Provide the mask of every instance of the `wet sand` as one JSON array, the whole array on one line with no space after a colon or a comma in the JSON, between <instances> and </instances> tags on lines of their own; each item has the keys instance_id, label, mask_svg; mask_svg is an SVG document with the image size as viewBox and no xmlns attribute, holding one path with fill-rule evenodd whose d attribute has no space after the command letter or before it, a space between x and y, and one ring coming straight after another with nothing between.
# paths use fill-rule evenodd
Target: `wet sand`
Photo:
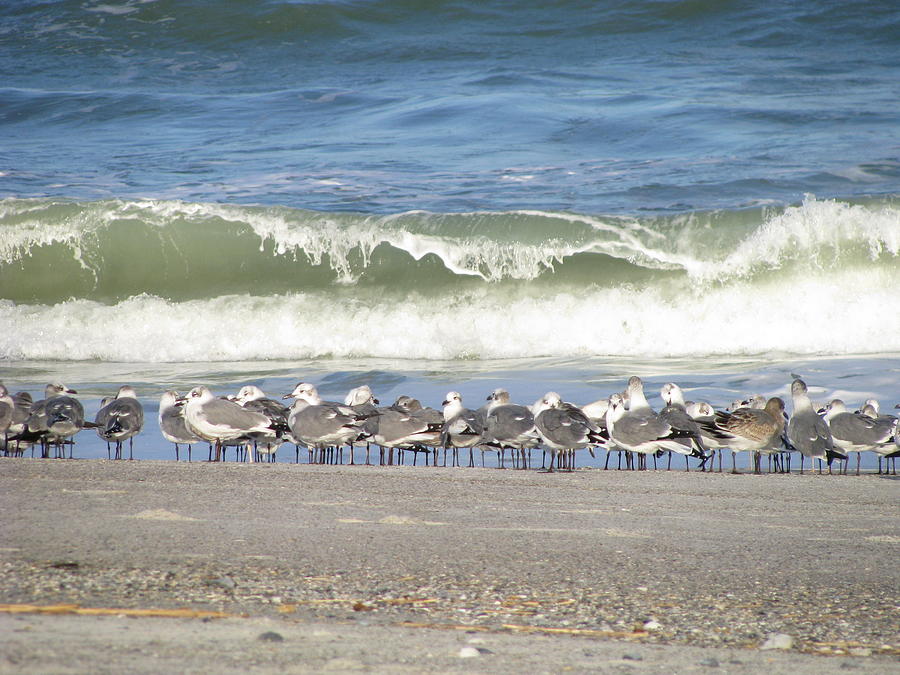
<instances>
[{"instance_id":1,"label":"wet sand","mask_svg":"<svg viewBox=\"0 0 900 675\"><path fill-rule=\"evenodd\" d=\"M0 615L6 640L0 672L239 671L269 672L367 669L398 672L599 670L758 672L761 667L774 672L882 672L899 667L898 606L900 531L896 516L900 482L885 476L751 475L583 470L568 474L454 468L211 464L162 462L50 461L0 459L0 502L3 506L0 602L16 605L69 605L114 610L107 616L25 613ZM226 618L133 618L128 611L152 608L223 612ZM758 649L773 632L793 637L788 651ZM270 631L282 641L257 639Z\"/></svg>"}]
</instances>

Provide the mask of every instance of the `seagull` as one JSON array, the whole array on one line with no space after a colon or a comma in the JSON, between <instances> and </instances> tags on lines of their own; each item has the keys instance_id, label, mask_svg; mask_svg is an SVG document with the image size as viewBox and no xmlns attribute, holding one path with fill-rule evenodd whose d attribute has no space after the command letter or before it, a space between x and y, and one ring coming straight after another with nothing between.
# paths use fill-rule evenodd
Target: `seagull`
<instances>
[{"instance_id":1,"label":"seagull","mask_svg":"<svg viewBox=\"0 0 900 675\"><path fill-rule=\"evenodd\" d=\"M712 405L705 401L685 401L685 410L694 420L702 421L713 418L715 411Z\"/></svg>"},{"instance_id":2,"label":"seagull","mask_svg":"<svg viewBox=\"0 0 900 675\"><path fill-rule=\"evenodd\" d=\"M629 380L626 392L630 402L630 408L626 411L624 395L614 394L610 397L610 407L607 413L607 428L611 439L614 444L626 450L638 453L644 469L646 468L646 455L667 450L680 454L694 456L702 459L701 467L707 458L700 448L700 442L692 432L677 430L660 418L650 407L645 398L641 379L633 375ZM697 446L692 448L692 442Z\"/></svg>"},{"instance_id":3,"label":"seagull","mask_svg":"<svg viewBox=\"0 0 900 675\"><path fill-rule=\"evenodd\" d=\"M221 461L223 445L233 441L247 441L258 436L267 436L274 430L281 431L271 419L260 413L244 409L237 403L215 397L207 386L197 386L189 392L184 414L187 427L194 434L207 441L215 444L215 461Z\"/></svg>"},{"instance_id":4,"label":"seagull","mask_svg":"<svg viewBox=\"0 0 900 675\"><path fill-rule=\"evenodd\" d=\"M661 396L667 405L660 411L658 418L679 432L683 432L694 439L700 451L705 455L708 449L703 441L701 428L698 422L687 413L683 393L680 387L674 383L666 383L661 389ZM685 454L686 470L689 470L687 456ZM704 466L706 460L704 457Z\"/></svg>"},{"instance_id":5,"label":"seagull","mask_svg":"<svg viewBox=\"0 0 900 675\"><path fill-rule=\"evenodd\" d=\"M375 443L383 448L397 449L401 451L410 450L415 451L414 465L419 452L424 451L428 445L436 445L439 441L439 436L443 427L443 419L436 423L428 423L425 418L390 408L385 408L380 410L378 414L368 420L367 428L375 428L371 438Z\"/></svg>"},{"instance_id":6,"label":"seagull","mask_svg":"<svg viewBox=\"0 0 900 675\"><path fill-rule=\"evenodd\" d=\"M441 443L445 450L444 455L444 462L446 466L446 449L451 446L454 450L454 465L458 464L457 449L462 448L469 448L469 467L474 466L474 461L472 448L484 441L485 424L482 412L469 409L463 407L461 395L455 391L449 391L443 402L443 413L444 423L441 438Z\"/></svg>"},{"instance_id":7,"label":"seagull","mask_svg":"<svg viewBox=\"0 0 900 675\"><path fill-rule=\"evenodd\" d=\"M344 400L344 404L356 408L361 408L361 412L373 413L377 412L376 406L380 404L369 385L362 385L350 390Z\"/></svg>"},{"instance_id":8,"label":"seagull","mask_svg":"<svg viewBox=\"0 0 900 675\"><path fill-rule=\"evenodd\" d=\"M752 406L739 407L731 412L718 411L715 416L715 428L724 432L722 440L724 446L732 451L732 473L737 473L734 456L738 452L745 451L773 453L780 449L785 423L784 411L785 405L780 397L772 397L766 401L763 409ZM755 464L756 474L760 471L757 457Z\"/></svg>"},{"instance_id":9,"label":"seagull","mask_svg":"<svg viewBox=\"0 0 900 675\"><path fill-rule=\"evenodd\" d=\"M25 422L24 428L20 435L22 439L34 442L40 440L42 447L42 456L46 457L48 453L47 443L48 439L48 433L46 405L51 398L70 393L77 393L60 383L52 383L45 386L44 398L36 401L31 404L28 417Z\"/></svg>"},{"instance_id":10,"label":"seagull","mask_svg":"<svg viewBox=\"0 0 900 675\"><path fill-rule=\"evenodd\" d=\"M808 388L804 381L798 378L792 382L791 389L793 408L793 413L789 421L787 437L790 442L801 454L801 464L800 473L803 474L803 464L804 458L816 459L820 461L819 469L821 474L821 459L827 460L830 470L832 461L836 458L846 459L846 455L839 452L835 452L832 435L826 422L816 413L808 396Z\"/></svg>"},{"instance_id":11,"label":"seagull","mask_svg":"<svg viewBox=\"0 0 900 675\"><path fill-rule=\"evenodd\" d=\"M115 459L121 459L123 440L129 440L129 458L133 460L133 437L140 432L143 427L144 417L143 408L137 397L135 390L130 385L123 385L119 389L115 398L102 405L95 418L98 436L107 442L116 442Z\"/></svg>"},{"instance_id":12,"label":"seagull","mask_svg":"<svg viewBox=\"0 0 900 675\"><path fill-rule=\"evenodd\" d=\"M567 468L571 471L574 463L574 453L577 449L593 446L601 446L606 447L609 439L588 418L579 407L562 401L560 395L555 392L549 392L534 404L535 425L539 431L544 444L551 450L551 458L549 472L553 472L557 453L561 452L565 456ZM561 457L557 467L563 461Z\"/></svg>"},{"instance_id":13,"label":"seagull","mask_svg":"<svg viewBox=\"0 0 900 675\"><path fill-rule=\"evenodd\" d=\"M353 408L342 404L322 401L315 387L311 384L300 382L286 398L296 398L289 411L288 424L294 437L307 447L314 448L322 455L325 448L332 446L339 448L364 439L369 436L364 427L367 416L356 412Z\"/></svg>"},{"instance_id":14,"label":"seagull","mask_svg":"<svg viewBox=\"0 0 900 675\"><path fill-rule=\"evenodd\" d=\"M884 456L879 449L878 451L879 457L879 474L881 471L881 460L882 456L890 460L893 467L893 474L896 475L896 467L895 465L896 459L900 454L900 421L895 427L894 442L897 449L889 452L886 447ZM885 473L887 473L887 462L885 462Z\"/></svg>"},{"instance_id":15,"label":"seagull","mask_svg":"<svg viewBox=\"0 0 900 675\"><path fill-rule=\"evenodd\" d=\"M434 465L437 465L437 449L441 444L441 438L444 421L443 412L430 407L423 407L419 400L409 396L400 395L390 407L390 409L409 414L435 430L422 441L421 446L434 448Z\"/></svg>"},{"instance_id":16,"label":"seagull","mask_svg":"<svg viewBox=\"0 0 900 675\"><path fill-rule=\"evenodd\" d=\"M7 455L12 452L14 456L21 456L25 448L33 445L33 443L39 436L28 431L26 423L31 414L33 403L31 395L27 392L21 391L12 396L13 406L11 423L6 433L6 442L4 448ZM11 450L14 443L15 447Z\"/></svg>"},{"instance_id":17,"label":"seagull","mask_svg":"<svg viewBox=\"0 0 900 675\"><path fill-rule=\"evenodd\" d=\"M485 416L485 440L487 444L497 447L500 455L500 467L503 468L503 458L506 447L518 453L522 463L522 468L526 468L525 457L525 450L537 447L541 442L541 436L535 425L534 415L528 407L510 403L509 391L498 387L487 398L488 403Z\"/></svg>"},{"instance_id":18,"label":"seagull","mask_svg":"<svg viewBox=\"0 0 900 675\"><path fill-rule=\"evenodd\" d=\"M767 400L764 396L758 394L748 398L735 400L730 405L725 408L726 412L732 412L741 408L750 408L761 409L765 407Z\"/></svg>"},{"instance_id":19,"label":"seagull","mask_svg":"<svg viewBox=\"0 0 900 675\"><path fill-rule=\"evenodd\" d=\"M588 419L600 429L606 429L606 414L609 408L609 398L607 397L595 401L581 406L582 411Z\"/></svg>"},{"instance_id":20,"label":"seagull","mask_svg":"<svg viewBox=\"0 0 900 675\"><path fill-rule=\"evenodd\" d=\"M60 383L52 383L45 386L45 398L34 403L26 424L27 430L26 439L36 440L40 439L43 447L42 456L47 458L50 444L57 444L57 456L60 456L61 449L67 438L73 436L85 426L83 405L78 400L68 395L78 393Z\"/></svg>"},{"instance_id":21,"label":"seagull","mask_svg":"<svg viewBox=\"0 0 900 675\"><path fill-rule=\"evenodd\" d=\"M834 445L845 453L855 452L857 456L857 470L855 474L860 475L860 456L863 451L877 451L878 448L889 444L895 431L896 420L887 416L873 417L861 414L855 414L849 411L841 399L833 399L824 410L824 420L828 424L832 437Z\"/></svg>"},{"instance_id":22,"label":"seagull","mask_svg":"<svg viewBox=\"0 0 900 675\"><path fill-rule=\"evenodd\" d=\"M344 404L351 407L358 413L368 417L365 429L370 436L357 444L366 448L366 464L370 463L369 457L370 447L369 439L377 432L377 416L381 413L381 409L377 407L379 402L369 385L362 385L350 390L344 400ZM351 464L355 464L353 450L355 443L350 446L350 456Z\"/></svg>"},{"instance_id":23,"label":"seagull","mask_svg":"<svg viewBox=\"0 0 900 675\"><path fill-rule=\"evenodd\" d=\"M400 395L390 408L402 412L406 412L425 421L430 424L438 424L443 425L444 419L442 412L430 407L423 407L419 400L405 395ZM434 445L440 444L440 433L435 439Z\"/></svg>"},{"instance_id":24,"label":"seagull","mask_svg":"<svg viewBox=\"0 0 900 675\"><path fill-rule=\"evenodd\" d=\"M715 429L715 410L711 404L705 401L685 401L683 391L676 383L667 383L661 390L661 396L667 407L680 409L696 422L701 446L711 450L707 460L714 460L718 450L719 464L719 472L721 472L722 456L722 433ZM678 413L673 411L676 418L682 420L680 426L693 429ZM710 472L713 468L713 463L710 461Z\"/></svg>"},{"instance_id":25,"label":"seagull","mask_svg":"<svg viewBox=\"0 0 900 675\"><path fill-rule=\"evenodd\" d=\"M0 432L3 436L3 446L5 451L7 444L7 439L8 431L13 421L13 414L15 410L15 403L6 386L0 383Z\"/></svg>"},{"instance_id":26,"label":"seagull","mask_svg":"<svg viewBox=\"0 0 900 675\"><path fill-rule=\"evenodd\" d=\"M283 430L288 428L288 408L280 402L267 397L265 393L256 385L245 385L239 391L234 400L244 409L265 415L278 428ZM258 454L265 454L270 462L275 462L277 449L288 439L274 430L268 434L257 435L254 439L254 451Z\"/></svg>"},{"instance_id":27,"label":"seagull","mask_svg":"<svg viewBox=\"0 0 900 675\"><path fill-rule=\"evenodd\" d=\"M173 390L167 390L161 397L159 407L159 424L162 435L166 440L175 444L176 456L176 461L180 460L179 453L179 444L186 444L188 448L188 461L191 461L191 445L201 440L199 436L195 434L187 427L185 418L183 405L187 400L180 399L177 392Z\"/></svg>"},{"instance_id":28,"label":"seagull","mask_svg":"<svg viewBox=\"0 0 900 675\"><path fill-rule=\"evenodd\" d=\"M608 397L587 404L581 407L582 411L590 421L593 424L599 429L601 433L608 436L608 432L606 419L609 408L610 402ZM628 455L626 462L630 461L630 454L620 448L606 445L606 461L603 468L607 470L611 451L616 451L618 454L618 469L621 469L621 463L623 451Z\"/></svg>"}]
</instances>

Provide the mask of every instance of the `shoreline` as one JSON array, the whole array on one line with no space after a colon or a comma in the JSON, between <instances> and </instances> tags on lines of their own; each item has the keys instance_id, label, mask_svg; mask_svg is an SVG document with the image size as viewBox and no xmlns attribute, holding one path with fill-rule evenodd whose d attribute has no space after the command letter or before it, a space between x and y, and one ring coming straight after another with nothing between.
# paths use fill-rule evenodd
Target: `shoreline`
<instances>
[{"instance_id":1,"label":"shoreline","mask_svg":"<svg viewBox=\"0 0 900 675\"><path fill-rule=\"evenodd\" d=\"M328 625L336 630L427 632L413 626L455 626L437 633L485 634L499 641L568 640L620 650L632 647L756 651L770 633L790 634L795 645L789 654L831 655L884 666L900 655L896 623L897 553L900 535L895 516L898 482L894 476L748 475L580 470L567 474L411 466L367 467L272 464L255 471L242 464L106 461L46 462L1 458L0 502L14 518L4 520L0 603L67 604L101 608L218 611L277 626ZM98 617L50 617L28 614L23 621L91 627ZM103 619L161 626L161 618ZM21 619L0 615L4 624Z\"/></svg>"}]
</instances>

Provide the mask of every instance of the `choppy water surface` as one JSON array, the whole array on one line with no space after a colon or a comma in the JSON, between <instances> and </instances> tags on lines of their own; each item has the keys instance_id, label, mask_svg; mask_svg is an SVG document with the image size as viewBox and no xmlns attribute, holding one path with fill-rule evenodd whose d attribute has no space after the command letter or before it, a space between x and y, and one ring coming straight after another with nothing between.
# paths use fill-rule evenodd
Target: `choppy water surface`
<instances>
[{"instance_id":1,"label":"choppy water surface","mask_svg":"<svg viewBox=\"0 0 900 675\"><path fill-rule=\"evenodd\" d=\"M720 405L740 394L783 392L793 372L801 373L823 398L840 393L851 405L871 396L897 402L900 346L900 109L897 105L900 17L891 3L781 2L756 6L716 2L559 3L535 9L499 2L343 2L148 0L62 0L8 4L0 12L0 375L11 389L37 392L52 378L85 389L88 404L129 381L152 407L163 389L208 382L222 394L250 381L280 394L299 379L311 379L333 396L368 379L382 399L409 392L436 406L451 387L479 401L494 386L508 386L516 399L529 403L551 388L580 403L617 390L633 371L657 384L673 379Z\"/></svg>"}]
</instances>

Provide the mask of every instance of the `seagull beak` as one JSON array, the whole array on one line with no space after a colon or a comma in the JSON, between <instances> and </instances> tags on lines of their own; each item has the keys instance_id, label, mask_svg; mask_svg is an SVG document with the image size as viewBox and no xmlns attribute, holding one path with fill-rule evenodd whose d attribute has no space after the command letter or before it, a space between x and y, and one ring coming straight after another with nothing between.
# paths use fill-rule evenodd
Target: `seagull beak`
<instances>
[{"instance_id":1,"label":"seagull beak","mask_svg":"<svg viewBox=\"0 0 900 675\"><path fill-rule=\"evenodd\" d=\"M449 400L445 400L442 402L442 406L445 406L449 404L450 402Z\"/></svg>"},{"instance_id":2,"label":"seagull beak","mask_svg":"<svg viewBox=\"0 0 900 675\"><path fill-rule=\"evenodd\" d=\"M286 394L282 396L283 401L285 399L293 398L293 394Z\"/></svg>"},{"instance_id":3,"label":"seagull beak","mask_svg":"<svg viewBox=\"0 0 900 675\"><path fill-rule=\"evenodd\" d=\"M380 402L377 398L373 398L373 403L377 405L381 403Z\"/></svg>"}]
</instances>

